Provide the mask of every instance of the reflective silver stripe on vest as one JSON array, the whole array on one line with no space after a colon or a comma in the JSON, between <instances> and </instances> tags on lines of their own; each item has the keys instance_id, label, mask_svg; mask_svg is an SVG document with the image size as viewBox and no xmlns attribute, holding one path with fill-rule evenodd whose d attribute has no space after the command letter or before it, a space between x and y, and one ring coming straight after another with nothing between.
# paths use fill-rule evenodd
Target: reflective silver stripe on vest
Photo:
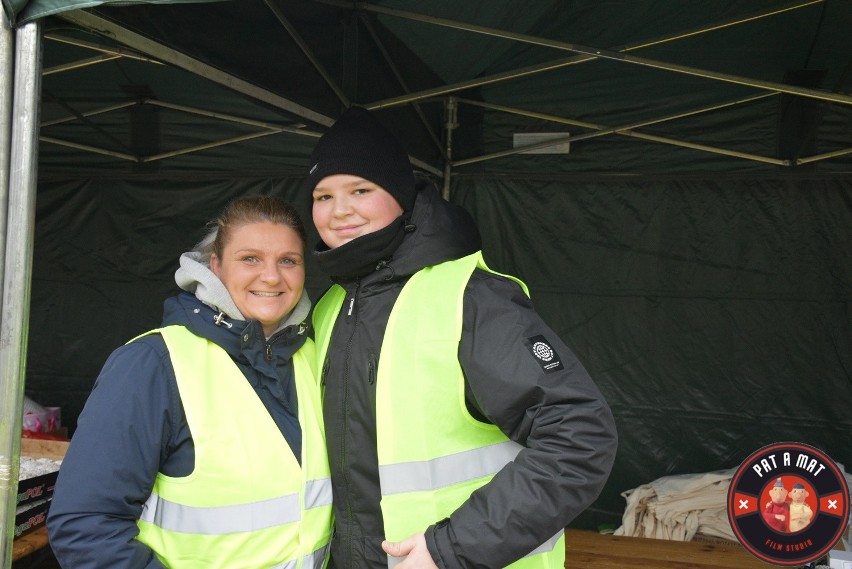
<instances>
[{"instance_id":1,"label":"reflective silver stripe on vest","mask_svg":"<svg viewBox=\"0 0 852 569\"><path fill-rule=\"evenodd\" d=\"M558 540L563 536L565 530L561 530L552 537L524 557L540 554L549 552L554 550Z\"/></svg>"},{"instance_id":2,"label":"reflective silver stripe on vest","mask_svg":"<svg viewBox=\"0 0 852 569\"><path fill-rule=\"evenodd\" d=\"M153 493L144 504L140 520L151 523L165 530L183 533L195 533L207 535L218 535L254 531L299 521L301 517L298 494L292 494L248 504L210 507L196 507L184 505L166 500Z\"/></svg>"},{"instance_id":3,"label":"reflective silver stripe on vest","mask_svg":"<svg viewBox=\"0 0 852 569\"><path fill-rule=\"evenodd\" d=\"M302 569L322 569L330 548L330 544L329 544L309 554L305 555L302 559ZM295 569L297 566L297 561L293 560L272 566L267 569Z\"/></svg>"},{"instance_id":4,"label":"reflective silver stripe on vest","mask_svg":"<svg viewBox=\"0 0 852 569\"><path fill-rule=\"evenodd\" d=\"M306 482L305 497L305 509L309 509L329 505L332 503L332 487L330 478L324 478L313 480Z\"/></svg>"},{"instance_id":5,"label":"reflective silver stripe on vest","mask_svg":"<svg viewBox=\"0 0 852 569\"><path fill-rule=\"evenodd\" d=\"M417 461L380 466L380 483L382 496L408 492L435 490L444 487L494 474L514 459L523 447L512 440L425 461Z\"/></svg>"},{"instance_id":6,"label":"reflective silver stripe on vest","mask_svg":"<svg viewBox=\"0 0 852 569\"><path fill-rule=\"evenodd\" d=\"M330 544L327 545L304 557L302 567L304 569L322 569L330 550Z\"/></svg>"}]
</instances>

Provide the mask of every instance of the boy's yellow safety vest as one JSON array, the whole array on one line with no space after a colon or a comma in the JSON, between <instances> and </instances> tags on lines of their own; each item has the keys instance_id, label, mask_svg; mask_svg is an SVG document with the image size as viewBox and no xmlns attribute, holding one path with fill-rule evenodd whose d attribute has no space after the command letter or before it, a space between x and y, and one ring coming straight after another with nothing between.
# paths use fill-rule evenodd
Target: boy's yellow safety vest
<instances>
[{"instance_id":1,"label":"boy's yellow safety vest","mask_svg":"<svg viewBox=\"0 0 852 569\"><path fill-rule=\"evenodd\" d=\"M224 350L181 326L170 326L149 332L162 334L169 352L195 450L195 467L190 476L175 478L159 473L138 523L140 531L137 539L150 547L167 567L193 569L258 569L262 568L323 569L332 531L331 488L322 422L321 400L314 372L315 348L310 339L293 357L302 439L301 465L249 382Z\"/></svg>"},{"instance_id":2,"label":"boy's yellow safety vest","mask_svg":"<svg viewBox=\"0 0 852 569\"><path fill-rule=\"evenodd\" d=\"M478 252L466 257L419 270L404 286L391 312L382 344L376 386L377 437L382 510L386 540L400 541L451 515L474 491L484 485L523 448L510 440L494 425L481 422L472 417L466 408L464 378L457 356L463 321L463 294L472 273L477 267L491 272ZM314 316L319 368L322 369L331 332L345 297L344 289L335 284L317 304ZM509 567L528 569L562 569L564 565L564 533L561 529L556 535ZM513 278L527 292L526 285Z\"/></svg>"}]
</instances>

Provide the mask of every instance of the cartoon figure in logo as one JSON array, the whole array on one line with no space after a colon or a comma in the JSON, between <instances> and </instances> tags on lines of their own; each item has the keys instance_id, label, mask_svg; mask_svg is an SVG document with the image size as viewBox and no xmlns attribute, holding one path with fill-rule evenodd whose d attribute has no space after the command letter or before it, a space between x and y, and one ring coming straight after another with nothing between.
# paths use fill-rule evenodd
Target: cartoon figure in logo
<instances>
[{"instance_id":1,"label":"cartoon figure in logo","mask_svg":"<svg viewBox=\"0 0 852 569\"><path fill-rule=\"evenodd\" d=\"M802 483L795 483L789 494L791 501L789 505L790 511L789 532L797 532L808 526L813 516L813 511L805 501L809 494Z\"/></svg>"},{"instance_id":2,"label":"cartoon figure in logo","mask_svg":"<svg viewBox=\"0 0 852 569\"><path fill-rule=\"evenodd\" d=\"M763 515L764 521L773 529L779 532L783 532L787 531L787 521L789 517L790 508L790 504L785 501L789 492L785 489L781 478L778 478L773 487L768 491L771 499L766 505Z\"/></svg>"}]
</instances>

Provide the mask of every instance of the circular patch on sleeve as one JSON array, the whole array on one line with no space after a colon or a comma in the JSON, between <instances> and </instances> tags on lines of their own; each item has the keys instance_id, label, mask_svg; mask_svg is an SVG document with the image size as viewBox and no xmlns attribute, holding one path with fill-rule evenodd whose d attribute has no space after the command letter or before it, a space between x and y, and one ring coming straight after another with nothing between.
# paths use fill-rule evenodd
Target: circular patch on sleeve
<instances>
[{"instance_id":1,"label":"circular patch on sleeve","mask_svg":"<svg viewBox=\"0 0 852 569\"><path fill-rule=\"evenodd\" d=\"M543 335L538 335L526 339L527 346L530 352L545 373L548 373L564 369L562 362L552 345L547 341Z\"/></svg>"}]
</instances>

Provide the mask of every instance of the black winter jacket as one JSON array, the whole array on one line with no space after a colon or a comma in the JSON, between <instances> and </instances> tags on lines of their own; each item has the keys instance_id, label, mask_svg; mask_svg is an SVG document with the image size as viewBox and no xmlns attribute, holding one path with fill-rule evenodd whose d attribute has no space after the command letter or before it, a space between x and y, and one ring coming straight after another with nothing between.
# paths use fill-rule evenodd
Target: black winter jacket
<instances>
[{"instance_id":1,"label":"black winter jacket","mask_svg":"<svg viewBox=\"0 0 852 569\"><path fill-rule=\"evenodd\" d=\"M425 531L428 548L437 566L446 569L503 567L525 555L559 531L595 500L607 479L615 456L617 440L613 417L605 400L573 353L537 315L529 299L514 281L477 269L466 287L464 298L464 325L458 355L465 376L468 408L475 417L495 424L510 438L526 448L487 485L475 493L446 520L438 520ZM321 376L325 386L324 413L334 496L336 527L331 550L331 565L336 569L387 568L387 557L380 547L384 534L380 505L375 413L375 379L382 339L391 308L409 277L424 267L463 257L480 249L479 234L467 212L442 200L434 186L420 186L410 222L416 229L408 233L391 259L381 261L374 272L358 280L338 282L348 291L344 307L337 318ZM543 338L561 358L564 368L547 372L531 352L531 339Z\"/></svg>"},{"instance_id":2,"label":"black winter jacket","mask_svg":"<svg viewBox=\"0 0 852 569\"><path fill-rule=\"evenodd\" d=\"M177 477L191 473L194 465L194 446L186 421L168 351L161 336L149 335L114 350L105 364L87 401L61 467L47 522L50 544L61 567L77 569L163 569L163 565L146 545L134 539L138 532L137 522L158 472ZM222 347L237 364L275 420L297 457L301 456L301 431L298 420L292 356L306 341L303 327L293 325L277 332L267 341L258 321L237 321L225 318L223 325L214 325L216 312L188 293L181 293L165 302L163 326L178 324Z\"/></svg>"}]
</instances>

